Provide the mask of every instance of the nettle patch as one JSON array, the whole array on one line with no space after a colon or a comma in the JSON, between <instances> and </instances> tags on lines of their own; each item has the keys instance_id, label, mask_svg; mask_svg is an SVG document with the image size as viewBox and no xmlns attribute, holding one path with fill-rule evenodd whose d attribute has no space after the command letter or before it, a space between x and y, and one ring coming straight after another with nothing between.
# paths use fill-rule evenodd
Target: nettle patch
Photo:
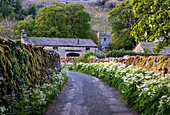
<instances>
[{"instance_id":1,"label":"nettle patch","mask_svg":"<svg viewBox=\"0 0 170 115\"><path fill-rule=\"evenodd\" d=\"M138 113L148 115L152 114L161 115L168 115L170 111L170 74L166 74L165 77L161 77L160 74L155 74L151 71L147 71L147 70L140 67L135 66L137 67L131 65L127 67L125 64L117 63L111 62L113 63L92 63L94 64L81 63L77 64L75 68L76 71L80 71L94 76L99 78L105 81L109 85L114 87L119 90L123 97Z\"/></svg>"}]
</instances>

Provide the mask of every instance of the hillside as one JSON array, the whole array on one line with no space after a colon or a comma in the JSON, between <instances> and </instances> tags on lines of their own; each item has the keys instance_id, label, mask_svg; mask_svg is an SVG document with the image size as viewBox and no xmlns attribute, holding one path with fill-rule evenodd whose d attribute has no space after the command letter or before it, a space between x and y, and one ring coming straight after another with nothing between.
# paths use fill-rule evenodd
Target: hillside
<instances>
[{"instance_id":1,"label":"hillside","mask_svg":"<svg viewBox=\"0 0 170 115\"><path fill-rule=\"evenodd\" d=\"M108 16L106 12L102 11L100 11L100 10L97 6L91 5L88 3L84 3L85 10L84 8L84 10L89 13L91 17L91 21L92 29L96 31L111 31L111 28L108 24L107 16L108 18Z\"/></svg>"},{"instance_id":2,"label":"hillside","mask_svg":"<svg viewBox=\"0 0 170 115\"><path fill-rule=\"evenodd\" d=\"M23 0L22 4L24 8L29 7L32 5L32 6L37 7L47 5L51 4L49 3L52 2L63 2L74 3L78 3L83 4L85 8L84 10L90 14L91 18L91 22L90 22L92 26L92 29L95 31L111 31L111 27L108 24L107 16L108 18L108 16L106 12L102 11L101 12L101 8L100 10L97 5L93 5L90 3L93 3L97 1L98 0L36 0L38 1L32 0Z\"/></svg>"}]
</instances>

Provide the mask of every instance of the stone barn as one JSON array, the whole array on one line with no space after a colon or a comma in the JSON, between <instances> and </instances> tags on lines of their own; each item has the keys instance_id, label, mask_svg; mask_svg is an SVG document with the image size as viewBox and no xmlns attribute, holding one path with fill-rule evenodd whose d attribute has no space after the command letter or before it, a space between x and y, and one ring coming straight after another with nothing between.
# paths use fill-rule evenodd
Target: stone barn
<instances>
[{"instance_id":1,"label":"stone barn","mask_svg":"<svg viewBox=\"0 0 170 115\"><path fill-rule=\"evenodd\" d=\"M39 37L27 37L25 32L22 32L21 37L21 42L28 44L31 44L37 46L41 46L45 48L43 49L49 50L53 50L59 53L60 57L78 57L85 53L89 51L96 52L98 51L98 47L91 39L87 39L71 38L55 38Z\"/></svg>"}]
</instances>

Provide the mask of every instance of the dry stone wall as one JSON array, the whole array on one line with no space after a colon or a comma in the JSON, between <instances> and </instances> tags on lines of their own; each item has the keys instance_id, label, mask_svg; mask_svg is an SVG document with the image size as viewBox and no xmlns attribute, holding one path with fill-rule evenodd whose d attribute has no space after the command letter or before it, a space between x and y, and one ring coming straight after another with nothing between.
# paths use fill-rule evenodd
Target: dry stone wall
<instances>
[{"instance_id":1,"label":"dry stone wall","mask_svg":"<svg viewBox=\"0 0 170 115\"><path fill-rule=\"evenodd\" d=\"M137 65L143 67L141 68L146 68L146 69L154 72L155 73L161 73L161 76L164 76L166 74L170 74L170 56L166 55L160 55L158 56L151 56L147 57L139 56L131 56L126 59L122 58L123 59L118 59L117 62L120 62L126 64L128 66L134 64L132 65Z\"/></svg>"},{"instance_id":2,"label":"dry stone wall","mask_svg":"<svg viewBox=\"0 0 170 115\"><path fill-rule=\"evenodd\" d=\"M141 56L125 56L122 58L114 58L114 57L102 59L93 58L93 60L91 60L91 63L98 63L109 62L113 61L122 63L127 65L127 66L131 65L140 66L143 68L147 68L146 69L154 72L155 73L160 73L162 77L163 76L166 74L170 74L170 56L166 55L160 55L156 56L151 56L147 57Z\"/></svg>"},{"instance_id":3,"label":"dry stone wall","mask_svg":"<svg viewBox=\"0 0 170 115\"><path fill-rule=\"evenodd\" d=\"M23 86L34 87L37 85L41 85L45 83L49 82L48 76L51 74L51 70L54 70L57 74L60 70L61 72L60 57L56 52L52 51L46 51L41 47L37 47L33 46L30 44L24 44L19 41L16 41L8 40L0 38L0 98L1 102L0 103L4 103L6 102L2 102L2 97L3 99L5 95L8 95L12 93L10 92L20 93L22 92L22 88Z\"/></svg>"}]
</instances>

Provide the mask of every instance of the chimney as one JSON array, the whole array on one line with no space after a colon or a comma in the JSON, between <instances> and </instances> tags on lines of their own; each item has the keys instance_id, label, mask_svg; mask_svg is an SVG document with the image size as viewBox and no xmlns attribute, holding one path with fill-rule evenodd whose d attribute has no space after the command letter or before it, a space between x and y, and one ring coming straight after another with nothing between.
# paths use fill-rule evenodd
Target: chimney
<instances>
[{"instance_id":1,"label":"chimney","mask_svg":"<svg viewBox=\"0 0 170 115\"><path fill-rule=\"evenodd\" d=\"M24 40L25 39L27 38L27 35L24 28L21 33L21 42L24 43L25 43Z\"/></svg>"},{"instance_id":2,"label":"chimney","mask_svg":"<svg viewBox=\"0 0 170 115\"><path fill-rule=\"evenodd\" d=\"M78 40L77 44L79 45L79 37Z\"/></svg>"}]
</instances>

